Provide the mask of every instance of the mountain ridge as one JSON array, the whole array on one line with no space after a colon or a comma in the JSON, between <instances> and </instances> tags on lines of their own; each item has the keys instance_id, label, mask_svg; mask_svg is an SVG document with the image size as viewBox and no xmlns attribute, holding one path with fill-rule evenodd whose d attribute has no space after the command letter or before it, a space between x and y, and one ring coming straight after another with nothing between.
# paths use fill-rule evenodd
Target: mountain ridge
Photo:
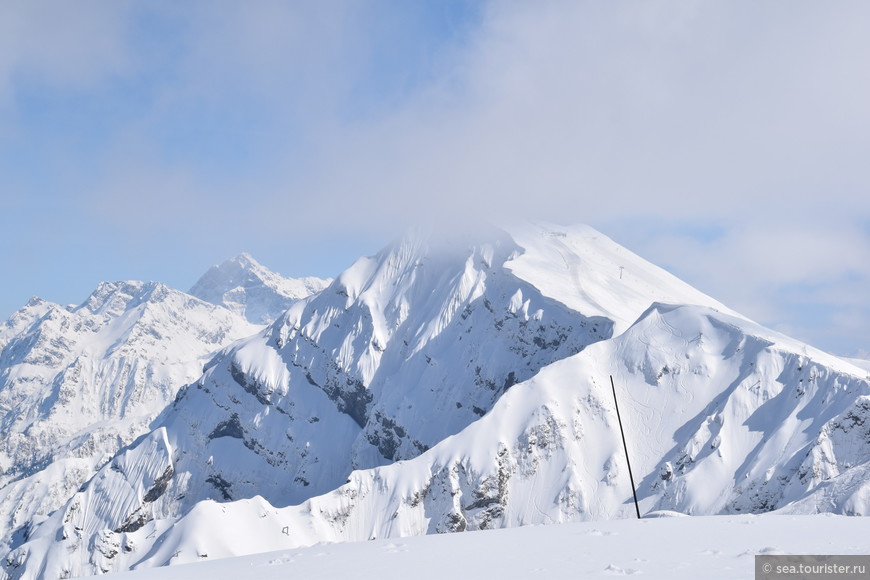
<instances>
[{"instance_id":1,"label":"mountain ridge","mask_svg":"<svg viewBox=\"0 0 870 580\"><path fill-rule=\"evenodd\" d=\"M32 526L6 558L5 573L14 578L30 578L39 571L74 575L193 561L208 555L238 555L233 546L253 545L220 524L227 519L268 530L257 536L261 550L315 543L630 516L633 512L608 376L617 384L643 511L669 510L695 514L837 509L841 513L868 514L868 485L859 480L870 458L864 432L870 383L861 368L757 325L588 228L537 224L438 243L418 231L355 263L320 292L294 304L269 327L222 350L206 364L202 376L182 390L147 436L113 459L57 512Z\"/></svg>"},{"instance_id":2,"label":"mountain ridge","mask_svg":"<svg viewBox=\"0 0 870 580\"><path fill-rule=\"evenodd\" d=\"M235 257L213 266L192 286L188 293L207 302L224 307L242 316L254 324L269 324L296 301L322 290L331 280L309 277L293 279L284 277L269 270L256 261L250 254L244 252Z\"/></svg>"},{"instance_id":3,"label":"mountain ridge","mask_svg":"<svg viewBox=\"0 0 870 580\"><path fill-rule=\"evenodd\" d=\"M220 306L213 305L157 282L120 281L100 283L79 306L62 306L34 297L0 326L0 466L0 538L8 545L34 522L59 507L117 451L148 431L148 426L175 397L180 387L195 380L214 351L261 328Z\"/></svg>"}]
</instances>

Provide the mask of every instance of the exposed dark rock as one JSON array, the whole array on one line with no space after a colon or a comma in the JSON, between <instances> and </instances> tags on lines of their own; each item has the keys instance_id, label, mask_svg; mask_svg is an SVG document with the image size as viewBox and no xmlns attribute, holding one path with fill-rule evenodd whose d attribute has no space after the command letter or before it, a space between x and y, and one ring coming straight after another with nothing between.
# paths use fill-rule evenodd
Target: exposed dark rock
<instances>
[{"instance_id":1,"label":"exposed dark rock","mask_svg":"<svg viewBox=\"0 0 870 580\"><path fill-rule=\"evenodd\" d=\"M234 381L242 387L247 392L255 397L262 405L270 405L272 404L269 396L261 391L260 385L257 381L250 378L234 362L229 365L229 371Z\"/></svg>"},{"instance_id":2,"label":"exposed dark rock","mask_svg":"<svg viewBox=\"0 0 870 580\"><path fill-rule=\"evenodd\" d=\"M173 465L169 465L165 470L161 476L157 478L152 486L142 499L146 502L152 502L162 496L166 489L174 473Z\"/></svg>"},{"instance_id":3,"label":"exposed dark rock","mask_svg":"<svg viewBox=\"0 0 870 580\"><path fill-rule=\"evenodd\" d=\"M216 439L222 437L231 437L239 439L244 439L244 432L238 414L233 413L230 418L218 424L208 437L210 439Z\"/></svg>"},{"instance_id":4,"label":"exposed dark rock","mask_svg":"<svg viewBox=\"0 0 870 580\"><path fill-rule=\"evenodd\" d=\"M229 492L232 484L217 474L214 474L206 479L206 482L212 484L222 494L222 498L227 501L231 501L232 497Z\"/></svg>"},{"instance_id":5,"label":"exposed dark rock","mask_svg":"<svg viewBox=\"0 0 870 580\"><path fill-rule=\"evenodd\" d=\"M126 518L123 524L114 530L117 533L134 532L141 528L149 521L148 515L141 507L138 508Z\"/></svg>"}]
</instances>

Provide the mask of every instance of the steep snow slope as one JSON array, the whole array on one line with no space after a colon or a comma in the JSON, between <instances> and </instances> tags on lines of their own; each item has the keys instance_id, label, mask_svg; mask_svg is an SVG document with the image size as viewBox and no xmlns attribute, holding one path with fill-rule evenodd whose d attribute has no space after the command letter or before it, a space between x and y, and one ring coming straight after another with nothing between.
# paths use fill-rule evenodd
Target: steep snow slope
<instances>
[{"instance_id":1,"label":"steep snow slope","mask_svg":"<svg viewBox=\"0 0 870 580\"><path fill-rule=\"evenodd\" d=\"M118 541L155 547L126 555L124 567L198 561L200 553L234 555L257 549L242 530L257 526L271 531L260 535L261 549L309 545L322 541L358 540L584 520L633 517L632 496L613 406L608 374L616 379L642 513L664 509L699 515L768 511L779 508L798 513L834 511L851 515L870 515L870 481L866 476L870 454L867 431L870 384L845 363L748 322L701 307L655 305L621 337L591 346L581 353L548 366L535 377L507 391L487 416L413 460L352 473L346 486L298 505L277 510L260 498L224 504L202 502L172 527L159 522L137 534L119 536ZM240 522L237 535L218 523L226 519Z\"/></svg>"},{"instance_id":2,"label":"steep snow slope","mask_svg":"<svg viewBox=\"0 0 870 580\"><path fill-rule=\"evenodd\" d=\"M38 297L34 296L26 305L14 313L4 322L0 326L0 351L16 336L28 328L37 320L46 314L50 309L59 307L58 305L45 301Z\"/></svg>"},{"instance_id":3,"label":"steep snow slope","mask_svg":"<svg viewBox=\"0 0 870 580\"><path fill-rule=\"evenodd\" d=\"M116 451L146 431L149 422L171 401L180 386L197 378L208 355L230 341L255 332L257 328L227 310L206 303L158 283L120 282L101 284L80 307L69 308L34 299L5 322L0 360L0 511L0 535L7 543L13 530L29 523L33 516L57 510Z\"/></svg>"},{"instance_id":4,"label":"steep snow slope","mask_svg":"<svg viewBox=\"0 0 870 580\"><path fill-rule=\"evenodd\" d=\"M203 364L216 350L234 340L254 333L258 328L233 313L157 283L121 282L102 284L80 307L63 307L35 298L0 326L0 460L0 543L19 543L26 534L34 516L58 509L88 478L120 448L146 432L150 421L174 398L179 387L199 377ZM287 280L269 271L245 254L210 270L197 286L203 293L218 292L228 307L270 322L289 304L319 289L326 282L315 279Z\"/></svg>"},{"instance_id":5,"label":"steep snow slope","mask_svg":"<svg viewBox=\"0 0 870 580\"><path fill-rule=\"evenodd\" d=\"M49 525L39 527L28 546L30 553L50 552L45 571L67 569L74 573L199 561L204 555L232 555L332 541L360 540L571 521L633 517L634 509L607 375L615 376L643 513L665 509L698 515L766 511L782 507L791 512L837 511L858 516L870 513L867 418L870 384L849 364L743 320L702 307L653 305L623 336L590 346L581 353L552 364L504 394L487 415L415 459L351 473L347 484L295 507L277 508L260 496L229 503L199 502L181 519L158 517L135 530L111 532L101 527L106 520L86 516L100 505L92 500L119 488L119 481L97 480ZM156 494L152 483L173 466L173 455L150 442L120 458L126 463L154 462L148 476L124 479L124 467L105 476L140 485L139 497ZM118 521L136 504L136 493L110 503L119 510ZM71 562L70 551L91 537L95 553L80 551ZM25 550L13 554L13 563L27 565ZM62 528L64 540L55 548L57 529ZM833 488L844 492L831 501Z\"/></svg>"},{"instance_id":6,"label":"steep snow slope","mask_svg":"<svg viewBox=\"0 0 870 580\"><path fill-rule=\"evenodd\" d=\"M209 269L190 290L190 294L212 304L221 305L244 317L250 322L256 324L268 324L272 322L295 302L319 291L332 281L311 277L296 279L285 278L265 268L246 252Z\"/></svg>"},{"instance_id":7,"label":"steep snow slope","mask_svg":"<svg viewBox=\"0 0 870 580\"><path fill-rule=\"evenodd\" d=\"M545 295L561 302L576 311L591 315L606 316L614 321L614 335L622 334L654 302L677 304L703 305L734 316L742 316L658 267L639 257L589 226L581 225L555 227L547 224L521 224L510 229L510 235L524 251L506 266L517 276L532 283Z\"/></svg>"},{"instance_id":8,"label":"steep snow slope","mask_svg":"<svg viewBox=\"0 0 870 580\"><path fill-rule=\"evenodd\" d=\"M506 231L481 231L476 238L439 242L426 232L414 231L372 258L362 258L321 293L296 305L264 332L234 346L208 364L205 375L181 395L161 423L163 447L147 440L125 453L149 469L134 477L108 466L65 509L67 522L86 517L69 531L69 541L80 546L74 570L114 569L120 559L102 562L89 557L98 530L134 535L158 521L175 519L209 498L225 501L259 495L277 507L297 503L340 486L353 470L412 458L484 416L511 386L535 376L538 370L612 336L614 327L623 329L649 306L651 297L705 304L720 311L726 308L586 227L555 230L544 225ZM505 428L520 428L525 421L512 417ZM108 512L100 506L108 501L125 507ZM482 439L470 448L485 447Z\"/></svg>"},{"instance_id":9,"label":"steep snow slope","mask_svg":"<svg viewBox=\"0 0 870 580\"><path fill-rule=\"evenodd\" d=\"M870 360L861 358L844 358L847 362L865 370L870 376Z\"/></svg>"},{"instance_id":10,"label":"steep snow slope","mask_svg":"<svg viewBox=\"0 0 870 580\"><path fill-rule=\"evenodd\" d=\"M351 470L414 456L482 416L508 386L532 376L541 366L579 351L587 344L610 336L610 321L602 317L588 318L542 296L531 286L506 272L502 264L520 250L503 233L495 243L432 248L427 237L414 233L374 257L360 260L322 293L298 304L262 334L242 341L208 364L205 375L181 394L162 422L172 455L154 448L157 457L140 461L156 467L148 477L155 478L172 466L173 476L158 499L147 502L140 496L135 510L110 514L95 527L128 530L151 518L180 515L201 500L211 497L222 501L261 494L277 505L294 504L343 484ZM129 505L119 494L134 494L140 483L114 487L114 478L99 476L77 500L89 518L102 512L93 504L108 501Z\"/></svg>"},{"instance_id":11,"label":"steep snow slope","mask_svg":"<svg viewBox=\"0 0 870 580\"><path fill-rule=\"evenodd\" d=\"M11 577L71 575L193 561L207 554L229 555L315 543L629 516L633 508L608 376L616 378L642 510L669 509L695 514L765 511L781 507L867 513L867 488L860 478L867 464L866 403L870 388L863 370L756 325L588 229L536 227L481 233L480 238L439 246L417 231L370 258L362 258L321 293L298 303L266 330L227 349L209 363L204 375L180 395L149 436L119 454L58 512L32 527L3 565Z\"/></svg>"}]
</instances>

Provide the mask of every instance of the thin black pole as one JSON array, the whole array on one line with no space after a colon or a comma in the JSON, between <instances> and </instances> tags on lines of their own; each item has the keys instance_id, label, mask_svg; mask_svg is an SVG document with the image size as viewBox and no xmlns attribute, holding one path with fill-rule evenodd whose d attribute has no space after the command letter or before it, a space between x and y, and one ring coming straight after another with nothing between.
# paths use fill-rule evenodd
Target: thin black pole
<instances>
[{"instance_id":1,"label":"thin black pole","mask_svg":"<svg viewBox=\"0 0 870 580\"><path fill-rule=\"evenodd\" d=\"M612 388L617 416L627 463L632 489L637 516L638 519L641 519L636 491L630 464L627 446L618 406L614 382L611 374L610 376L610 380Z\"/></svg>"}]
</instances>

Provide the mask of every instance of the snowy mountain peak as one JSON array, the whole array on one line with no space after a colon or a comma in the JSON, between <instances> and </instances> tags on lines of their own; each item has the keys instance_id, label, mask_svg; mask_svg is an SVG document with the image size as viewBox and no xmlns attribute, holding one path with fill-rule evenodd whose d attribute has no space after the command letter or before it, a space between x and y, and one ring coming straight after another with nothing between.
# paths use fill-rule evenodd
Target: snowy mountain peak
<instances>
[{"instance_id":1,"label":"snowy mountain peak","mask_svg":"<svg viewBox=\"0 0 870 580\"><path fill-rule=\"evenodd\" d=\"M11 578L79 575L159 565L328 541L355 540L632 516L632 490L637 492L641 511L666 510L694 515L785 510L870 514L870 380L862 369L755 324L589 227L536 224L465 232L414 229L373 256L360 258L323 290L295 302L270 325L216 353L149 426L150 432L110 458L86 465L87 481L50 515L33 509L10 522L17 530L0 565ZM147 299L145 306L119 318L111 335L156 360L180 342L177 334L151 324L155 289L121 283L100 287L89 304L99 313ZM192 291L252 317L254 299L277 300L282 279L243 254L210 270ZM61 386L59 397L77 404L84 370L95 357L70 360L76 349L48 339L78 313L55 308L43 317L45 337L24 333L21 351L38 347L63 375L41 381ZM611 386L615 383L637 486L630 486ZM117 380L91 390L112 408ZM232 317L230 312L187 296L192 303ZM106 351L120 360L124 351L106 339Z\"/></svg>"},{"instance_id":2,"label":"snowy mountain peak","mask_svg":"<svg viewBox=\"0 0 870 580\"><path fill-rule=\"evenodd\" d=\"M25 307L33 307L41 305L47 302L41 298L37 296L32 296L25 305Z\"/></svg>"},{"instance_id":3,"label":"snowy mountain peak","mask_svg":"<svg viewBox=\"0 0 870 580\"><path fill-rule=\"evenodd\" d=\"M0 543L8 542L13 530L26 523L30 517L55 510L119 448L147 432L148 423L174 398L179 387L199 377L204 362L219 348L258 329L232 312L156 282L119 281L101 283L82 304L66 308L35 297L0 326Z\"/></svg>"},{"instance_id":4,"label":"snowy mountain peak","mask_svg":"<svg viewBox=\"0 0 870 580\"><path fill-rule=\"evenodd\" d=\"M34 295L25 305L11 315L0 327L0 350L5 345L4 336L6 341L42 316L51 309L59 306Z\"/></svg>"},{"instance_id":5,"label":"snowy mountain peak","mask_svg":"<svg viewBox=\"0 0 870 580\"><path fill-rule=\"evenodd\" d=\"M269 324L295 302L319 291L328 285L330 281L312 277L297 279L285 278L273 272L259 263L249 253L242 253L237 256L210 268L194 285L188 293L207 302L225 307L241 315L254 324Z\"/></svg>"},{"instance_id":6,"label":"snowy mountain peak","mask_svg":"<svg viewBox=\"0 0 870 580\"><path fill-rule=\"evenodd\" d=\"M524 251L507 265L514 274L531 282L545 294L578 311L610 317L615 322L615 335L623 332L654 302L703 305L736 316L742 316L668 272L640 257L591 227L584 225L561 226L540 222L514 225L509 229L511 237Z\"/></svg>"},{"instance_id":7,"label":"snowy mountain peak","mask_svg":"<svg viewBox=\"0 0 870 580\"><path fill-rule=\"evenodd\" d=\"M165 299L169 294L176 291L158 282L126 281L118 281L114 282L101 282L84 303L73 309L73 311L86 310L92 314L113 318L130 309L144 302L158 302Z\"/></svg>"},{"instance_id":8,"label":"snowy mountain peak","mask_svg":"<svg viewBox=\"0 0 870 580\"><path fill-rule=\"evenodd\" d=\"M247 252L242 252L237 256L226 261L225 264L236 264L245 269L252 269L257 268L266 269Z\"/></svg>"}]
</instances>

